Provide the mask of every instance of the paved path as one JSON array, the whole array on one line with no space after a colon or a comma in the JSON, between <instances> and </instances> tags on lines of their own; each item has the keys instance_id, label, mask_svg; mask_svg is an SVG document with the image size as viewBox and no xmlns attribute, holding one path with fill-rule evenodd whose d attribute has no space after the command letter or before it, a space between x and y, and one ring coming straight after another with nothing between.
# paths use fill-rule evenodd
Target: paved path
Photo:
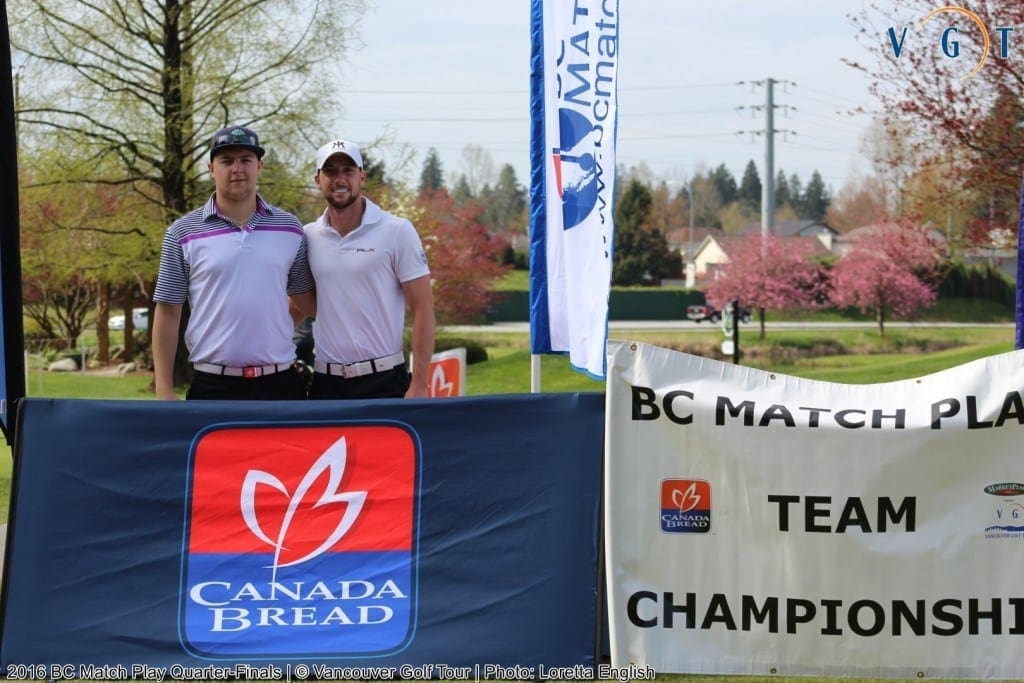
<instances>
[{"instance_id":1,"label":"paved path","mask_svg":"<svg viewBox=\"0 0 1024 683\"><path fill-rule=\"evenodd\" d=\"M697 323L687 320L665 320L643 321L609 321L609 330L644 330L659 329L697 332L722 329L720 323ZM849 322L778 322L766 321L766 330L790 329L833 329L856 328L877 328L877 323L873 321ZM487 325L451 325L438 327L441 331L455 333L465 332L524 333L529 332L530 327L528 322L500 322ZM907 322L897 321L886 321L886 328L946 328L973 327L1014 328L1014 323ZM759 329L759 323L754 320L749 323L740 323L740 329Z\"/></svg>"}]
</instances>

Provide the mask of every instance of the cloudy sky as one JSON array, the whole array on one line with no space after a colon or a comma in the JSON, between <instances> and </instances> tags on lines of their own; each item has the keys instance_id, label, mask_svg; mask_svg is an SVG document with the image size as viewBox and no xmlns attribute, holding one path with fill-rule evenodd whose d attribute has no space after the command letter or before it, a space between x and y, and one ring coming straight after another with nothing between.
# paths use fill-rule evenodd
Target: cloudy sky
<instances>
[{"instance_id":1,"label":"cloudy sky","mask_svg":"<svg viewBox=\"0 0 1024 683\"><path fill-rule=\"evenodd\" d=\"M798 174L805 183L815 169L835 191L853 174L870 170L860 144L871 117L847 113L860 105L871 110L878 106L867 92L868 79L840 61L842 57L865 61L885 58L881 50L873 54L856 42L849 16L863 10L863 0L775 0L770 3L752 3L747 0L620 0L618 160L628 166L643 164L669 182L681 183L695 171L725 163L739 180L749 159L764 173L764 126L765 80L775 80L775 169ZM464 0L380 0L370 6L359 30L363 48L345 57L345 113L331 133L365 143L385 135L394 143L374 150L392 168L398 161L402 145L416 155L408 173L415 181L427 149L437 148L447 175L465 171L463 151L468 143L486 149L498 167L512 163L522 184L529 178L529 1L509 0L469 3Z\"/></svg>"}]
</instances>

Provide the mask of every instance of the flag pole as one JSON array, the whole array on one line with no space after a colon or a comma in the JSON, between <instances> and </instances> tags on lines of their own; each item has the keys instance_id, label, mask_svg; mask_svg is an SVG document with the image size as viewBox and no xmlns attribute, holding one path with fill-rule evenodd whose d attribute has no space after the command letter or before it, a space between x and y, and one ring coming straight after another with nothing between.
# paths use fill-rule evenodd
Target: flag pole
<instances>
[{"instance_id":1,"label":"flag pole","mask_svg":"<svg viewBox=\"0 0 1024 683\"><path fill-rule=\"evenodd\" d=\"M1020 214L1018 218L1018 246L1016 280L1015 323L1015 349L1024 349L1024 183L1022 183L1020 206Z\"/></svg>"}]
</instances>

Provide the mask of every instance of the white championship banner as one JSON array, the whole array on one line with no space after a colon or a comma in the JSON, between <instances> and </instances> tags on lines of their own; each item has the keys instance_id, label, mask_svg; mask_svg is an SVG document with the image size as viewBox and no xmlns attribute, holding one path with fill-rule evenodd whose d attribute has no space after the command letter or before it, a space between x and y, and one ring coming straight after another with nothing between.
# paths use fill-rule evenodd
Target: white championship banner
<instances>
[{"instance_id":1,"label":"white championship banner","mask_svg":"<svg viewBox=\"0 0 1024 683\"><path fill-rule=\"evenodd\" d=\"M928 678L1024 679L1024 397L1024 350L994 356L921 378L875 385L847 385L807 380L724 363L634 342L609 341L606 409L605 520L612 666L641 665L666 673Z\"/></svg>"}]
</instances>

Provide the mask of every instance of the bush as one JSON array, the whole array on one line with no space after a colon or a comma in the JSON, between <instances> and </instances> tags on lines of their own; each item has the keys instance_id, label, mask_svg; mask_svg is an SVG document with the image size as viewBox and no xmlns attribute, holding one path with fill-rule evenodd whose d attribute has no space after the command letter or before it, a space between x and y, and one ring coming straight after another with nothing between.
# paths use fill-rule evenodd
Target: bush
<instances>
[{"instance_id":1,"label":"bush","mask_svg":"<svg viewBox=\"0 0 1024 683\"><path fill-rule=\"evenodd\" d=\"M486 349L478 342L467 338L449 337L442 337L435 340L435 352L440 352L462 347L466 348L467 365L488 361L488 355Z\"/></svg>"}]
</instances>

